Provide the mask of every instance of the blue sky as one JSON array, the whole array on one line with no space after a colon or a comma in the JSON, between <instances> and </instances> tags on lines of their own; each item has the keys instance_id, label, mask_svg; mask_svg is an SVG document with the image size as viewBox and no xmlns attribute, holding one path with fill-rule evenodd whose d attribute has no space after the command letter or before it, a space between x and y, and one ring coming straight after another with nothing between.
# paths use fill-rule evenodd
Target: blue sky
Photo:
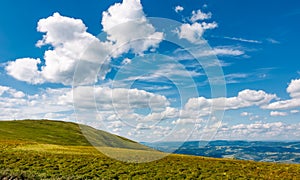
<instances>
[{"instance_id":1,"label":"blue sky","mask_svg":"<svg viewBox=\"0 0 300 180\"><path fill-rule=\"evenodd\" d=\"M62 2L46 0L42 2L33 0L28 2L4 0L0 6L0 79L0 104L1 110L0 119L22 119L31 118L35 119L46 118L80 122L140 141L222 139L273 140L298 140L300 136L300 61L299 48L300 34L300 4L297 0L285 1L240 1L236 0L224 1L168 0L163 2L146 0L102 1L98 0L82 1L66 1Z\"/></svg>"}]
</instances>

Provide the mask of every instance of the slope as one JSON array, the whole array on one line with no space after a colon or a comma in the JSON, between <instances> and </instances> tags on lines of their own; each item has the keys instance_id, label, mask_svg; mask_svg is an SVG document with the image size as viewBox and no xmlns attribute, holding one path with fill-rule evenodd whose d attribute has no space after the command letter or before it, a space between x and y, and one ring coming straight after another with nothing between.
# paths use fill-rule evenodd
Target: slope
<instances>
[{"instance_id":1,"label":"slope","mask_svg":"<svg viewBox=\"0 0 300 180\"><path fill-rule=\"evenodd\" d=\"M20 141L33 142L45 144L51 144L69 146L90 146L92 141L93 145L105 147L112 147L132 149L149 150L149 148L140 144L125 138L115 135L111 134L107 132L95 129L91 127L70 122L57 121L47 120L17 120L13 121L0 121L0 140L4 141L5 140ZM85 138L88 137L89 141Z\"/></svg>"}]
</instances>

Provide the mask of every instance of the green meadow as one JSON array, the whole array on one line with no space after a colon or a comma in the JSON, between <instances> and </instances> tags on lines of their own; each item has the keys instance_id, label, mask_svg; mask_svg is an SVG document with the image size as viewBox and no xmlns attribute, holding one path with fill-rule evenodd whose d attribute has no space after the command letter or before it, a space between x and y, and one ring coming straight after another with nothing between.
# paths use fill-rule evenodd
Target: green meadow
<instances>
[{"instance_id":1,"label":"green meadow","mask_svg":"<svg viewBox=\"0 0 300 180\"><path fill-rule=\"evenodd\" d=\"M43 120L24 120L22 121L0 121L0 179L10 178L29 179L300 179L300 165L290 164L263 163L259 162L227 159L220 159L182 155L168 155L151 149L130 140L85 126L90 134L98 144L96 147L90 145L90 144L83 135L79 125L74 123L66 122ZM100 152L109 152L115 155L118 155L118 159L134 156L137 161L125 162L110 158ZM155 161L146 163L136 163L140 158L162 156L166 157Z\"/></svg>"}]
</instances>

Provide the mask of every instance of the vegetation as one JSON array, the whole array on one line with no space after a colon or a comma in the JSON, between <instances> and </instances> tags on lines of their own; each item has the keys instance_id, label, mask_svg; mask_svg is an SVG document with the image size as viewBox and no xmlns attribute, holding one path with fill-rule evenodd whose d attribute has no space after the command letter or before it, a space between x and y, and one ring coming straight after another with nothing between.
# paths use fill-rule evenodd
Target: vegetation
<instances>
[{"instance_id":1,"label":"vegetation","mask_svg":"<svg viewBox=\"0 0 300 180\"><path fill-rule=\"evenodd\" d=\"M28 142L33 142L47 144L65 145L76 146L90 146L92 142L92 144L96 146L111 147L125 148L130 149L134 149L149 150L149 148L125 138L121 137L99 130L83 125L79 125L75 123L69 122L58 121L42 120L20 120L16 121L0 121L0 140L16 140Z\"/></svg>"},{"instance_id":2,"label":"vegetation","mask_svg":"<svg viewBox=\"0 0 300 180\"><path fill-rule=\"evenodd\" d=\"M40 179L296 179L300 177L300 165L267 163L257 163L259 162L209 158L181 155L170 155L162 159L148 163L127 163L112 159L104 155L92 146L89 146L87 141L83 137L77 125L73 123L60 122L54 121L16 121L11 122L0 122L0 179L19 177L17 178ZM125 157L129 154L149 153L149 155L154 155L159 152L147 149L142 150L135 147L145 148L137 145L130 149L120 148L98 147ZM123 139L122 145L127 145L135 142ZM104 133L112 138L117 137L108 133ZM100 138L103 131L98 131ZM32 128L36 130L30 132ZM44 138L50 134L49 138ZM13 127L10 123L14 123Z\"/></svg>"}]
</instances>

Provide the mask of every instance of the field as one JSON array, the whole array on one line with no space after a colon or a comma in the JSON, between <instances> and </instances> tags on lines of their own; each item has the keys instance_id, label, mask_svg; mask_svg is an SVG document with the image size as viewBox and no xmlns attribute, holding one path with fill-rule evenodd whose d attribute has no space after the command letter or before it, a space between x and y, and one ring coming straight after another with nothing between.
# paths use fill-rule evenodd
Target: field
<instances>
[{"instance_id":1,"label":"field","mask_svg":"<svg viewBox=\"0 0 300 180\"><path fill-rule=\"evenodd\" d=\"M0 157L0 179L11 177L15 177L33 179L300 179L300 165L293 165L269 163L261 163L250 161L244 161L225 159L219 159L180 155L171 155L159 160L147 163L135 163L123 162L109 158L101 153L95 148L84 143L79 132L79 136L75 139L83 144L74 145L73 142L59 141L56 135L56 140L51 143L42 142L40 137L44 134L38 131L39 137L32 137L31 141L24 136L22 138L15 134L14 137L5 137L3 133L8 126L3 126L0 121L1 132L0 147L1 152ZM125 157L129 154L134 154L138 158L140 153L152 156L162 153L151 150L143 149L143 147L132 149L127 149L118 147L112 148L110 147L100 146L96 148L108 150L109 151ZM25 122L27 129L31 125L36 127L36 122L32 121L22 121L14 124L17 129L26 131L17 125L21 124L23 127ZM45 121L43 127L51 131L49 124L62 122L57 122ZM65 126L71 126L75 129L76 125L69 123L64 123ZM67 130L62 133L67 136ZM129 142L134 143L125 139L123 141Z\"/></svg>"}]
</instances>

